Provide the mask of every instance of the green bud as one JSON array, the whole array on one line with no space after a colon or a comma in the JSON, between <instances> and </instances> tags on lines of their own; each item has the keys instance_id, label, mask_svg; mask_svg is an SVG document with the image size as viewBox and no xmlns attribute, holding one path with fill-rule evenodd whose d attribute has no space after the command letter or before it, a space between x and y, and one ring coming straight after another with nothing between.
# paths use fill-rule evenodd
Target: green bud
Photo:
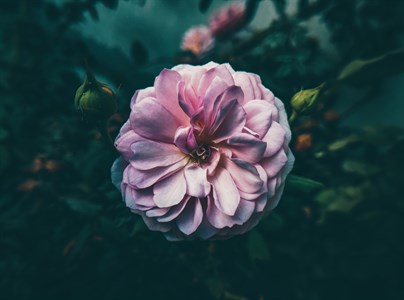
<instances>
[{"instance_id":1,"label":"green bud","mask_svg":"<svg viewBox=\"0 0 404 300\"><path fill-rule=\"evenodd\" d=\"M115 113L117 106L115 93L107 85L96 80L95 76L91 72L87 67L86 77L83 84L77 89L75 96L75 106L78 111L80 111L85 119L93 121L106 121L111 115Z\"/></svg>"},{"instance_id":2,"label":"green bud","mask_svg":"<svg viewBox=\"0 0 404 300\"><path fill-rule=\"evenodd\" d=\"M310 112L314 109L318 99L319 99L319 94L324 84L321 84L321 85L317 87L312 89L302 90L298 92L292 97L291 101L291 105L293 109L293 111L299 114L305 114Z\"/></svg>"}]
</instances>

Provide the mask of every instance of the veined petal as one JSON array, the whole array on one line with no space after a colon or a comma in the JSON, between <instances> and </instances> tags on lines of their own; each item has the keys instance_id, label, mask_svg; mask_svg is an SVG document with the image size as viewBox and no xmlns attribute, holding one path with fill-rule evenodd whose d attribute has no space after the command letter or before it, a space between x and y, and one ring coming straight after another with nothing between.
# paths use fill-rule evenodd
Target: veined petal
<instances>
[{"instance_id":1,"label":"veined petal","mask_svg":"<svg viewBox=\"0 0 404 300\"><path fill-rule=\"evenodd\" d=\"M213 194L215 205L224 213L232 217L235 213L240 201L240 196L236 185L231 176L227 170L223 168L218 168L215 173L215 175L209 180L212 184L213 188Z\"/></svg>"},{"instance_id":2,"label":"veined petal","mask_svg":"<svg viewBox=\"0 0 404 300\"><path fill-rule=\"evenodd\" d=\"M131 116L130 115L133 130L140 135L146 138L169 143L173 142L175 133L178 127L182 126L182 122L154 98L147 98L133 106Z\"/></svg>"},{"instance_id":3,"label":"veined petal","mask_svg":"<svg viewBox=\"0 0 404 300\"><path fill-rule=\"evenodd\" d=\"M209 193L211 189L211 185L207 179L207 169L202 169L199 165L195 164L190 164L184 168L184 173L187 186L187 194L194 197L198 198L202 198L206 197Z\"/></svg>"},{"instance_id":4,"label":"veined petal","mask_svg":"<svg viewBox=\"0 0 404 300\"><path fill-rule=\"evenodd\" d=\"M180 203L183 199L185 195L186 191L186 182L184 176L183 171L181 170L162 180L158 182L154 185L153 190L154 195L153 199L157 206L161 208L167 207L171 207Z\"/></svg>"},{"instance_id":5,"label":"veined petal","mask_svg":"<svg viewBox=\"0 0 404 300\"><path fill-rule=\"evenodd\" d=\"M185 208L180 215L176 218L176 222L178 227L180 231L187 235L189 235L196 231L196 230L201 223L203 218L203 212L201 204L199 199L195 198L191 198L188 202Z\"/></svg>"},{"instance_id":6,"label":"veined petal","mask_svg":"<svg viewBox=\"0 0 404 300\"><path fill-rule=\"evenodd\" d=\"M185 158L186 158L185 154L180 151L177 147L171 144L164 143L147 140L141 140L136 142L131 145L131 149L133 152L130 162L136 169L141 170L149 170L158 167L164 167L172 165Z\"/></svg>"},{"instance_id":7,"label":"veined petal","mask_svg":"<svg viewBox=\"0 0 404 300\"><path fill-rule=\"evenodd\" d=\"M223 147L227 148L231 151L234 158L239 158L248 162L254 164L262 159L264 153L266 148L266 143L248 134L244 133L234 134L223 146Z\"/></svg>"}]
</instances>

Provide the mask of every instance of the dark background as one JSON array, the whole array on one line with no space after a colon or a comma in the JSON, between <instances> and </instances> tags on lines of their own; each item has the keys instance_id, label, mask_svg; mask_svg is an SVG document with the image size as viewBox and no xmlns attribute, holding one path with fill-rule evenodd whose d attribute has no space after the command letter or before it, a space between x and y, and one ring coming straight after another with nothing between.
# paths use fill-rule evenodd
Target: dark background
<instances>
[{"instance_id":1,"label":"dark background","mask_svg":"<svg viewBox=\"0 0 404 300\"><path fill-rule=\"evenodd\" d=\"M403 73L404 56L389 54L403 47L403 2L398 0L247 1L260 4L252 13L252 21L242 32L218 43L213 52L200 60L179 50L182 33L191 26L206 23L210 13L228 1L215 0L204 12L199 8L210 1L116 0L1 0L0 8L0 299L247 299L251 300L336 299L404 299L404 204ZM107 149L93 124L82 120L73 105L74 92L83 80L83 60L87 60L97 77L115 89L119 86L118 111L110 120L109 131L114 136L129 114L129 100L136 89L150 86L162 68L185 62L199 64L207 61L230 62L234 69L253 72L260 75L265 85L284 101L290 113L289 99L300 89L313 88L325 81L333 83L344 66L356 59L367 60L384 56L380 63L370 65L317 104L311 115L300 117L292 126L294 136L291 145L296 157L296 165L292 173L322 182L324 189L287 187L279 206L250 233L224 241L167 242L161 234L148 231L139 217L130 213L110 181L110 167L116 156Z\"/></svg>"}]
</instances>

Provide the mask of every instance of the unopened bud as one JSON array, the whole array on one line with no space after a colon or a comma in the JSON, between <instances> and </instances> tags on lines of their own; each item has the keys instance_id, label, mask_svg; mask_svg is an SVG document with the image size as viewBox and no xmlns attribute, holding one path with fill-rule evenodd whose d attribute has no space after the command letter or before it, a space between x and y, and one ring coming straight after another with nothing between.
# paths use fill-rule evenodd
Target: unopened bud
<instances>
[{"instance_id":1,"label":"unopened bud","mask_svg":"<svg viewBox=\"0 0 404 300\"><path fill-rule=\"evenodd\" d=\"M308 113L313 110L316 106L319 94L324 84L321 84L321 85L317 87L312 89L302 90L298 92L292 97L291 101L291 105L295 113L302 114Z\"/></svg>"},{"instance_id":2,"label":"unopened bud","mask_svg":"<svg viewBox=\"0 0 404 300\"><path fill-rule=\"evenodd\" d=\"M109 117L115 113L117 106L115 93L107 85L96 80L95 77L87 67L87 72L86 77L83 84L77 89L75 97L75 106L78 111L80 111L85 119L93 121L106 121Z\"/></svg>"}]
</instances>

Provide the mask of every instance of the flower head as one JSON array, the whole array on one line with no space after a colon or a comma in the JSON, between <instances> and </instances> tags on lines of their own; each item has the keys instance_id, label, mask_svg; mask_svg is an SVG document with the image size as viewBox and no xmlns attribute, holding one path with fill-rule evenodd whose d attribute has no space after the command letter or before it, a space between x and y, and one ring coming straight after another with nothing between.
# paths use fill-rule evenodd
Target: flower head
<instances>
[{"instance_id":1,"label":"flower head","mask_svg":"<svg viewBox=\"0 0 404 300\"><path fill-rule=\"evenodd\" d=\"M209 26L214 36L223 37L235 32L242 28L244 24L245 20L245 5L240 2L233 2L221 8L214 12L210 18L209 22Z\"/></svg>"},{"instance_id":2,"label":"flower head","mask_svg":"<svg viewBox=\"0 0 404 300\"><path fill-rule=\"evenodd\" d=\"M180 49L192 52L196 56L200 56L211 50L214 45L214 40L211 32L209 28L205 26L198 26L194 27L191 27L184 35Z\"/></svg>"},{"instance_id":3,"label":"flower head","mask_svg":"<svg viewBox=\"0 0 404 300\"><path fill-rule=\"evenodd\" d=\"M121 157L112 166L112 181L121 190L125 203L133 212L142 216L147 226L152 230L162 231L168 240L199 238L204 239L226 237L246 232L256 225L266 212L270 211L277 205L283 190L285 178L293 166L294 158L288 146L291 136L284 105L263 85L257 75L244 72L235 72L228 63L220 65L211 62L202 66L179 65L171 69L164 69L156 79L154 86L136 92L131 101L131 112L129 120L123 125L115 143Z\"/></svg>"}]
</instances>

